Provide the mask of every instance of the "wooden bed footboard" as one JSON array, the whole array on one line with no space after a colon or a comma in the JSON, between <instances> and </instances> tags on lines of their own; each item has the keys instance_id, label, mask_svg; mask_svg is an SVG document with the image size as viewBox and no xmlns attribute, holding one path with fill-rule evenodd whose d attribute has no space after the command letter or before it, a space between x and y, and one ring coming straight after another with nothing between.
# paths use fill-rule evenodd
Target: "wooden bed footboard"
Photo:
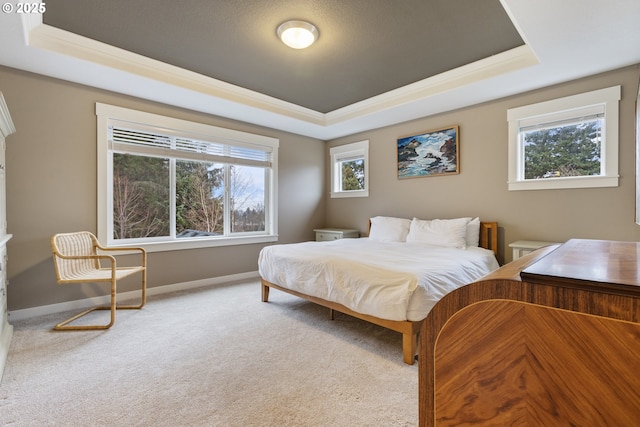
<instances>
[{"instance_id":1,"label":"wooden bed footboard","mask_svg":"<svg viewBox=\"0 0 640 427\"><path fill-rule=\"evenodd\" d=\"M422 325L422 321L393 321L379 318L364 314L358 313L340 304L320 298L311 296L274 284L263 279L261 280L262 296L262 302L268 302L269 292L270 288L274 288L328 308L330 319L333 319L333 310L352 316L389 329L402 334L403 359L405 363L412 365L415 359L414 357L417 351L417 342L420 329Z\"/></svg>"}]
</instances>

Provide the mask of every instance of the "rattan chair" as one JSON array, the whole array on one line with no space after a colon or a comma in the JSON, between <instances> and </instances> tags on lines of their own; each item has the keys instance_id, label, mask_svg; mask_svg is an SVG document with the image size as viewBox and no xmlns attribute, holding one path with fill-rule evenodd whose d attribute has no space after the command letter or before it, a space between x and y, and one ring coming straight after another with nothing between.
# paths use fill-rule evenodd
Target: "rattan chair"
<instances>
[{"instance_id":1,"label":"rattan chair","mask_svg":"<svg viewBox=\"0 0 640 427\"><path fill-rule=\"evenodd\" d=\"M55 234L51 239L51 243L57 280L58 284L79 283L92 283L109 282L111 286L110 305L94 307L84 311L56 325L54 330L85 330L108 329L115 323L116 309L138 309L143 307L146 301L146 251L142 248L107 248L100 246L98 240L92 233L84 231L81 232ZM136 305L116 305L116 281L136 273L141 273L141 303ZM95 310L111 310L110 322L105 325L68 325L69 323ZM123 252L141 252L141 264L133 267L121 267L117 266L115 257L107 253L116 251Z\"/></svg>"}]
</instances>

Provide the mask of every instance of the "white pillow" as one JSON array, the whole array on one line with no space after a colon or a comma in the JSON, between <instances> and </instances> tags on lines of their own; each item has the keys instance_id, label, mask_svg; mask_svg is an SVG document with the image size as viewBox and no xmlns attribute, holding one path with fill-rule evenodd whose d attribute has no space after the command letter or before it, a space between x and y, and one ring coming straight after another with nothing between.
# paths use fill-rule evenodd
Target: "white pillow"
<instances>
[{"instance_id":1,"label":"white pillow","mask_svg":"<svg viewBox=\"0 0 640 427\"><path fill-rule=\"evenodd\" d=\"M411 220L403 218L377 216L370 219L371 223L369 234L369 239L377 241L396 242L405 242L411 222Z\"/></svg>"},{"instance_id":2,"label":"white pillow","mask_svg":"<svg viewBox=\"0 0 640 427\"><path fill-rule=\"evenodd\" d=\"M480 221L479 217L475 217L477 218L470 219L467 225L466 242L466 247L478 247L479 245L480 225Z\"/></svg>"},{"instance_id":3,"label":"white pillow","mask_svg":"<svg viewBox=\"0 0 640 427\"><path fill-rule=\"evenodd\" d=\"M444 220L439 219L429 220L421 220L413 218L406 241L409 242L415 242L438 246L453 247L464 249L466 246L467 226L469 222L469 218L463 218Z\"/></svg>"}]
</instances>

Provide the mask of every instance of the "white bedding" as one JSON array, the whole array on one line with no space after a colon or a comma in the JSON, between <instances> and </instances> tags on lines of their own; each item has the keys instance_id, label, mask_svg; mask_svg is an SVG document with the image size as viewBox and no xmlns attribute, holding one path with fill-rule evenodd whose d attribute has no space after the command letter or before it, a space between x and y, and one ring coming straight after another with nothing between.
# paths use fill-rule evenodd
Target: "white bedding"
<instances>
[{"instance_id":1,"label":"white bedding","mask_svg":"<svg viewBox=\"0 0 640 427\"><path fill-rule=\"evenodd\" d=\"M268 246L262 249L259 256L259 274L268 282L312 296L339 303L357 312L389 320L403 320L418 321L424 319L435 303L447 293L461 286L475 281L499 267L492 251L476 247L469 247L465 249L431 246L422 243L373 241L367 238L357 238L322 242L309 242Z\"/></svg>"}]
</instances>

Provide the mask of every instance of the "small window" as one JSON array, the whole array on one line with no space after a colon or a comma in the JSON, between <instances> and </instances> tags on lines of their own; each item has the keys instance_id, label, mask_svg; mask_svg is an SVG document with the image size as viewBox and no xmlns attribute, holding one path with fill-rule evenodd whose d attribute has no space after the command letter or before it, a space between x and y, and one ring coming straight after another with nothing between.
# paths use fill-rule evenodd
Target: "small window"
<instances>
[{"instance_id":1,"label":"small window","mask_svg":"<svg viewBox=\"0 0 640 427\"><path fill-rule=\"evenodd\" d=\"M604 89L508 110L509 134L509 190L526 190L597 187L613 187L618 185L618 102L620 98L620 86Z\"/></svg>"},{"instance_id":2,"label":"small window","mask_svg":"<svg viewBox=\"0 0 640 427\"><path fill-rule=\"evenodd\" d=\"M331 184L332 188L331 193L331 197L368 197L368 149L369 141L362 141L355 143L348 144L341 146L333 147L330 149L331 165Z\"/></svg>"}]
</instances>

